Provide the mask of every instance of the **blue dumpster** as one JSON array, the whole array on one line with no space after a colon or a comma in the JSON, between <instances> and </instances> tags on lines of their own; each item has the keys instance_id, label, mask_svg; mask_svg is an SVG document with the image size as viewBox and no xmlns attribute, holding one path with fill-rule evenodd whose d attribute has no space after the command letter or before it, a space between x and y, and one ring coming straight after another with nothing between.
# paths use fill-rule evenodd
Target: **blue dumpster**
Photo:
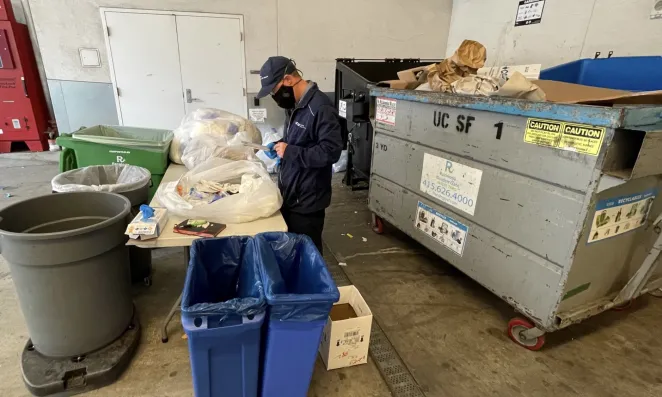
<instances>
[{"instance_id":1,"label":"blue dumpster","mask_svg":"<svg viewBox=\"0 0 662 397\"><path fill-rule=\"evenodd\" d=\"M540 78L544 80L552 80L598 87L634 91L649 91L662 89L662 56L640 56L638 57L618 57L595 59L583 59L556 66L546 69L541 72Z\"/></svg>"},{"instance_id":2,"label":"blue dumpster","mask_svg":"<svg viewBox=\"0 0 662 397\"><path fill-rule=\"evenodd\" d=\"M261 329L265 315L266 303L253 239L249 237L224 238L196 240L191 249L191 256L182 297L182 324L187 335L195 397L256 397L258 393Z\"/></svg>"},{"instance_id":3,"label":"blue dumpster","mask_svg":"<svg viewBox=\"0 0 662 397\"><path fill-rule=\"evenodd\" d=\"M322 256L310 238L306 236L287 233L264 233L256 236L255 241L261 260L260 269L268 307L263 344L263 363L261 393L261 397L306 397L311 379L323 329L333 304L339 300L339 292L334 281L327 268Z\"/></svg>"}]
</instances>

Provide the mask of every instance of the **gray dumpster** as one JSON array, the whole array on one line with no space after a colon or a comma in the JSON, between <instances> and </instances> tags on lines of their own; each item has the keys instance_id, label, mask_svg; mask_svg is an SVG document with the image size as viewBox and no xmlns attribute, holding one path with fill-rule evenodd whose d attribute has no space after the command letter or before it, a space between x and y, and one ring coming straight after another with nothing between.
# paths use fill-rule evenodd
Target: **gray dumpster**
<instances>
[{"instance_id":1,"label":"gray dumpster","mask_svg":"<svg viewBox=\"0 0 662 397\"><path fill-rule=\"evenodd\" d=\"M511 339L527 348L537 351L544 342L544 333L559 329L626 302L662 285L662 275L655 271L656 261L643 261L653 246L660 229L654 221L662 211L662 200L658 199L662 173L662 106L630 106L618 108L560 104L371 87L371 96L375 130L368 205L375 215L375 229L381 232L382 218L397 227L509 303L528 319L513 319L508 328Z\"/></svg>"}]
</instances>

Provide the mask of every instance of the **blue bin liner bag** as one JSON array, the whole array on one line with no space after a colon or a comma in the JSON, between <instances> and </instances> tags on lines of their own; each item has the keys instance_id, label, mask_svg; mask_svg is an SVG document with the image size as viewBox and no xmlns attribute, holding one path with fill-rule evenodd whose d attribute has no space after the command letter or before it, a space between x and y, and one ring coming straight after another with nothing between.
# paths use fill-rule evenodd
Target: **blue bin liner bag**
<instances>
[{"instance_id":1,"label":"blue bin liner bag","mask_svg":"<svg viewBox=\"0 0 662 397\"><path fill-rule=\"evenodd\" d=\"M202 239L195 240L191 248L190 262L188 266L182 299L181 308L183 315L192 317L207 316L219 316L219 324L229 320L236 321L239 316L250 316L265 312L266 304L263 287L260 277L259 263L255 243L251 237L230 237L228 238Z\"/></svg>"},{"instance_id":2,"label":"blue bin liner bag","mask_svg":"<svg viewBox=\"0 0 662 397\"><path fill-rule=\"evenodd\" d=\"M269 315L271 320L307 322L327 319L331 306L339 300L339 292L322 256L312 241L308 236L289 233L273 232L255 235L255 240L261 262L262 279L264 286L265 296L270 309Z\"/></svg>"}]
</instances>

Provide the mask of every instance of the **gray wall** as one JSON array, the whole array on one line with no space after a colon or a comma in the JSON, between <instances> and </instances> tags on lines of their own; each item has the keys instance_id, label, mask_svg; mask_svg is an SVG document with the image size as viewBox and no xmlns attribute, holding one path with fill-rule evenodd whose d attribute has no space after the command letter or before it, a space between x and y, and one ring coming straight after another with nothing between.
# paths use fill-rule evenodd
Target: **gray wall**
<instances>
[{"instance_id":1,"label":"gray wall","mask_svg":"<svg viewBox=\"0 0 662 397\"><path fill-rule=\"evenodd\" d=\"M317 81L323 91L332 92L334 88L335 58L342 57L371 58L400 57L440 58L445 52L452 8L452 0L417 0L415 8L399 0L338 0L331 2L320 0L63 0L22 0L29 1L49 88L55 89L51 95L60 131L65 132L76 130L79 126L117 120L99 7L111 7L179 11L240 14L244 16L247 85L249 93L256 93L259 88L259 76L250 74L250 70L258 70L268 56L280 54L294 58L307 79ZM100 50L102 62L101 68L85 68L80 66L78 48L95 48ZM282 122L282 112L275 109L269 112L269 122L273 124ZM268 99L265 106L269 109L276 106ZM252 94L248 96L249 107L253 106Z\"/></svg>"},{"instance_id":2,"label":"gray wall","mask_svg":"<svg viewBox=\"0 0 662 397\"><path fill-rule=\"evenodd\" d=\"M542 63L545 68L583 58L592 58L598 50L603 58L612 50L616 56L662 55L662 19L650 20L654 0L546 0L541 24L515 27L514 22L519 0L454 0L452 18L446 55L451 55L463 39L474 39L484 44L488 50L487 65Z\"/></svg>"}]
</instances>

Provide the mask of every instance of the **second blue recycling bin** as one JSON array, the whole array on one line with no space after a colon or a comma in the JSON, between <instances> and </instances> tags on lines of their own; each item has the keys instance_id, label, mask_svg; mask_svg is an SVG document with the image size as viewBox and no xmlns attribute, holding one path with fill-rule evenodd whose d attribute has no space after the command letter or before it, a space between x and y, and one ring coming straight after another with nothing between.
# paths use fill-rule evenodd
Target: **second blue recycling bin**
<instances>
[{"instance_id":1,"label":"second blue recycling bin","mask_svg":"<svg viewBox=\"0 0 662 397\"><path fill-rule=\"evenodd\" d=\"M263 341L261 391L261 397L306 397L307 395L323 330L333 304L339 300L339 292L322 256L310 238L306 236L287 233L264 233L256 236L254 241L261 261L260 268L268 308Z\"/></svg>"},{"instance_id":2,"label":"second blue recycling bin","mask_svg":"<svg viewBox=\"0 0 662 397\"><path fill-rule=\"evenodd\" d=\"M182 323L187 336L195 397L254 397L258 395L261 335L266 306L263 287L260 276L259 263L253 239L249 237L231 237L225 238L196 240L191 249L191 259L188 267L182 299Z\"/></svg>"}]
</instances>

